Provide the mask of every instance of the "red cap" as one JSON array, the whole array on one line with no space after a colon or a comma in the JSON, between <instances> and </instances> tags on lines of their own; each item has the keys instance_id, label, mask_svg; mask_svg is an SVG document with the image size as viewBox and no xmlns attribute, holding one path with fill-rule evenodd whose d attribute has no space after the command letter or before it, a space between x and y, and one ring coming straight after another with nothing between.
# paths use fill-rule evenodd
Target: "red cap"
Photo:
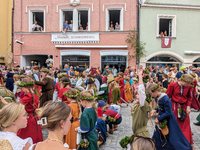
<instances>
[{"instance_id":1,"label":"red cap","mask_svg":"<svg viewBox=\"0 0 200 150\"><path fill-rule=\"evenodd\" d=\"M93 75L97 73L96 69L94 68L92 68L89 72L90 75Z\"/></svg>"},{"instance_id":2,"label":"red cap","mask_svg":"<svg viewBox=\"0 0 200 150\"><path fill-rule=\"evenodd\" d=\"M102 79L102 82L107 83L107 77L105 75Z\"/></svg>"}]
</instances>

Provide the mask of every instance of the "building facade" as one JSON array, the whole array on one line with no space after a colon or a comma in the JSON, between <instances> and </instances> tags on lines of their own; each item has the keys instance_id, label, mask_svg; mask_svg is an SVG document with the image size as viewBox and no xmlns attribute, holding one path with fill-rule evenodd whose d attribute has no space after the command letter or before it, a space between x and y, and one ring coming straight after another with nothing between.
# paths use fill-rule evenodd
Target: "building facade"
<instances>
[{"instance_id":1,"label":"building facade","mask_svg":"<svg viewBox=\"0 0 200 150\"><path fill-rule=\"evenodd\" d=\"M0 18L1 22L0 27L0 58L0 64L4 64L4 58L6 54L8 51L12 51L12 12L13 4L13 0L3 0L1 1L0 2Z\"/></svg>"},{"instance_id":2,"label":"building facade","mask_svg":"<svg viewBox=\"0 0 200 150\"><path fill-rule=\"evenodd\" d=\"M140 40L146 44L145 48L147 52L145 57L141 58L140 61L141 65L147 66L156 65L162 66L167 65L171 66L176 64L178 68L182 65L187 67L192 65L196 66L200 66L200 48L199 46L200 34L198 34L200 31L199 25L200 23L199 14L200 16L200 1L196 0L192 1L188 1L176 0L177 1L169 0L146 0L141 4L140 15L141 13L140 22ZM163 33L166 29L167 37L163 38L159 37L162 31Z\"/></svg>"},{"instance_id":3,"label":"building facade","mask_svg":"<svg viewBox=\"0 0 200 150\"><path fill-rule=\"evenodd\" d=\"M135 53L125 41L126 38L130 31L137 27L137 1L113 0L108 1L106 0L58 0L60 1L53 0L43 1L39 0L31 1L24 0L20 1L15 1L14 26L14 33L17 39L21 39L21 43L14 43L14 62L22 67L31 66L36 63L40 66L44 65L48 55L51 55L55 68L60 65L64 66L66 64L74 66L78 65L85 68L86 66L99 67L103 68L107 65L114 66L120 70L124 69L128 66L136 66L136 59L127 60L129 54ZM32 26L36 20L38 25L42 27L43 31L32 31ZM66 33L61 32L66 19L71 26ZM117 22L120 26L117 31L110 28L111 24L115 26Z\"/></svg>"}]
</instances>

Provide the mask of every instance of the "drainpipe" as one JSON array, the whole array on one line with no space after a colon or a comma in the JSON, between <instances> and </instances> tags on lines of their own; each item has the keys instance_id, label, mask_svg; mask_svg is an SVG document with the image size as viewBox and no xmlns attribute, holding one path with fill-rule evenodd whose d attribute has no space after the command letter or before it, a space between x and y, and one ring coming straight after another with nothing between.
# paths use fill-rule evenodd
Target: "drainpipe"
<instances>
[{"instance_id":1,"label":"drainpipe","mask_svg":"<svg viewBox=\"0 0 200 150\"><path fill-rule=\"evenodd\" d=\"M14 39L13 34L14 36L13 31L13 24L14 12L14 0L13 1L12 14L12 38L11 36L12 40L11 38L12 45L11 50L13 54L13 37Z\"/></svg>"},{"instance_id":2,"label":"drainpipe","mask_svg":"<svg viewBox=\"0 0 200 150\"><path fill-rule=\"evenodd\" d=\"M137 25L138 37L138 41L140 41L140 12L142 0L138 0L137 3L138 7L137 12L137 18L138 16L137 21ZM138 61L136 62L138 65L138 69L139 67L140 59L141 58L137 57Z\"/></svg>"}]
</instances>

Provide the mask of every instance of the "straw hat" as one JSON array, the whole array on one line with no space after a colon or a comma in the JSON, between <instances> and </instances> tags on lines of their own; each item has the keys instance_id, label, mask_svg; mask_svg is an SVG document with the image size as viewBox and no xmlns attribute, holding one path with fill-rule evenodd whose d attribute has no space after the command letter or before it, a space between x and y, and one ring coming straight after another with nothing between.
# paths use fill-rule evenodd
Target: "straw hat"
<instances>
[{"instance_id":1,"label":"straw hat","mask_svg":"<svg viewBox=\"0 0 200 150\"><path fill-rule=\"evenodd\" d=\"M112 76L114 75L109 74L107 77L107 84L109 84L114 81L115 81L114 77Z\"/></svg>"}]
</instances>

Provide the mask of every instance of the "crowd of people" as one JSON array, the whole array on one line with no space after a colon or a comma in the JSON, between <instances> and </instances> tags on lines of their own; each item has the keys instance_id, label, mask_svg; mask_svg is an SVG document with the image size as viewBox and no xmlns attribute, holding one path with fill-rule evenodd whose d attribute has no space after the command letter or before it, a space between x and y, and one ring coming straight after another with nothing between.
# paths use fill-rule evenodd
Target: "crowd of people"
<instances>
[{"instance_id":1,"label":"crowd of people","mask_svg":"<svg viewBox=\"0 0 200 150\"><path fill-rule=\"evenodd\" d=\"M9 148L15 150L65 149L73 150L78 149L97 150L100 145L106 142L107 137L115 132L122 121L123 116L120 112L121 107L131 107L132 123L132 136L121 139L120 144L122 148L127 148L130 150L162 150L177 150L181 149L186 150L190 150L194 149L193 145L192 130L190 126L190 121L189 114L192 108L200 111L199 94L199 88L200 68L195 68L191 66L188 68L181 66L179 72L176 66L169 67L165 66L147 67L139 66L139 69L129 66L124 72L118 72L114 67L106 66L102 73L99 67L97 68L89 67L85 69L80 68L66 65L62 68L54 68L47 60L48 68L36 66L35 64L32 68L27 65L26 70L21 70L19 65L13 68L6 69L5 66L0 66L0 142L5 148ZM153 118L155 125L155 130L152 138L150 136L147 123L150 119L151 123ZM43 139L42 128L48 129L48 135L47 139ZM198 122L194 124L200 126L200 115L197 118ZM132 107L131 103L134 103Z\"/></svg>"}]
</instances>

